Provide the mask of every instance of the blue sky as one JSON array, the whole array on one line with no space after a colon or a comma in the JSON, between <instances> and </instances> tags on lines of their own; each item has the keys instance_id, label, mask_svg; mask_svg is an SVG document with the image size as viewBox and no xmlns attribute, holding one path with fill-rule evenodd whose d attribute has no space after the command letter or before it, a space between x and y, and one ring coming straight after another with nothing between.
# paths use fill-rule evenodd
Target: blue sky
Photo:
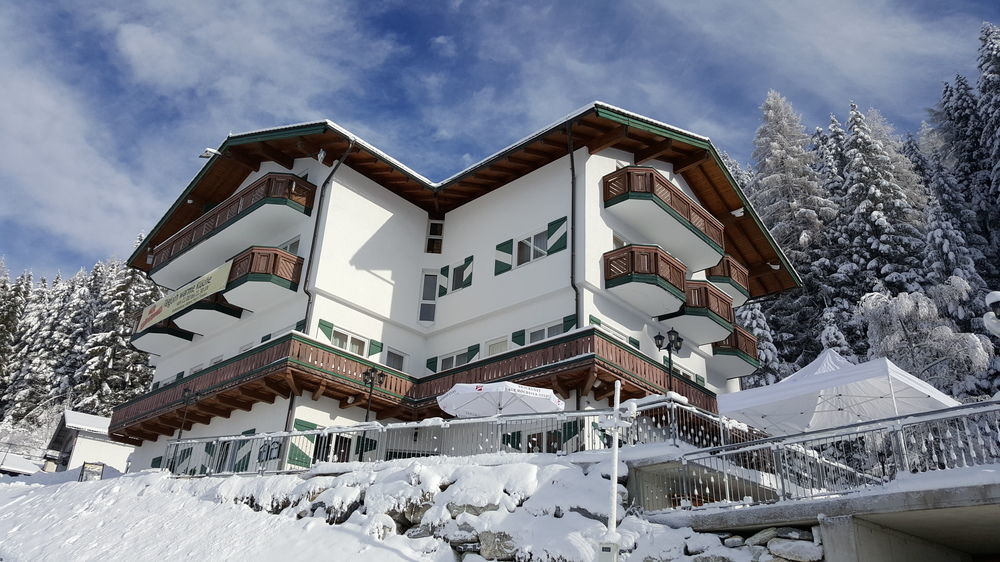
<instances>
[{"instance_id":1,"label":"blue sky","mask_svg":"<svg viewBox=\"0 0 1000 562\"><path fill-rule=\"evenodd\" d=\"M71 273L109 255L126 256L137 233L150 228L205 161L196 156L234 132L324 118L335 120L433 180L440 180L589 101L599 99L712 137L717 145L745 161L759 120L758 106L772 87L790 99L809 127L826 124L830 111L843 116L850 100L880 110L902 133L915 130L939 95L942 82L959 72L973 77L981 21L1000 22L1000 6L993 2L899 2L876 0L831 2L711 1L516 3L508 2L211 2L197 1L67 2L56 1L0 4L0 101L0 253L13 273L30 267L38 274Z\"/></svg>"}]
</instances>

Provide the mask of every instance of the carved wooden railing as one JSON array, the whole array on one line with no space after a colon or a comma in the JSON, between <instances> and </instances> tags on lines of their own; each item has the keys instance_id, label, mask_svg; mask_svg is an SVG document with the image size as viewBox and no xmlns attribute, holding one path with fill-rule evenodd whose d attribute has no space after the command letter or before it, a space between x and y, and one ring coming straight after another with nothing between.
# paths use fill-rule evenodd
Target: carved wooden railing
<instances>
[{"instance_id":1,"label":"carved wooden railing","mask_svg":"<svg viewBox=\"0 0 1000 562\"><path fill-rule=\"evenodd\" d=\"M658 170L646 167L631 166L623 168L603 177L603 197L605 202L631 193L644 194L651 194L675 211L720 247L724 248L724 226L706 210L692 200L678 187L665 178Z\"/></svg>"},{"instance_id":2,"label":"carved wooden railing","mask_svg":"<svg viewBox=\"0 0 1000 562\"><path fill-rule=\"evenodd\" d=\"M605 278L606 282L630 275L655 275L681 291L685 289L685 268L684 264L657 246L639 245L629 245L605 253L603 257Z\"/></svg>"},{"instance_id":3,"label":"carved wooden railing","mask_svg":"<svg viewBox=\"0 0 1000 562\"><path fill-rule=\"evenodd\" d=\"M719 342L713 343L713 347L717 350L722 349L728 349L742 352L754 360L758 359L757 340L749 331L740 326L735 326L733 332L725 339Z\"/></svg>"},{"instance_id":4,"label":"carved wooden railing","mask_svg":"<svg viewBox=\"0 0 1000 562\"><path fill-rule=\"evenodd\" d=\"M233 283L248 275L258 274L273 275L294 284L298 284L303 264L303 258L277 248L265 247L250 247L233 258L228 280L228 283Z\"/></svg>"},{"instance_id":5,"label":"carved wooden railing","mask_svg":"<svg viewBox=\"0 0 1000 562\"><path fill-rule=\"evenodd\" d=\"M687 281L686 293L687 299L685 305L688 308L706 308L730 323L734 323L734 315L731 297L713 285L706 281Z\"/></svg>"},{"instance_id":6,"label":"carved wooden railing","mask_svg":"<svg viewBox=\"0 0 1000 562\"><path fill-rule=\"evenodd\" d=\"M708 269L707 274L708 278L717 277L725 277L731 279L732 281L746 290L749 290L749 270L730 255L726 254L716 266Z\"/></svg>"},{"instance_id":7,"label":"carved wooden railing","mask_svg":"<svg viewBox=\"0 0 1000 562\"><path fill-rule=\"evenodd\" d=\"M152 269L158 269L188 249L214 233L224 228L232 221L264 199L286 199L308 209L312 207L316 186L301 178L290 174L278 173L270 173L235 193L157 246L153 251Z\"/></svg>"}]
</instances>

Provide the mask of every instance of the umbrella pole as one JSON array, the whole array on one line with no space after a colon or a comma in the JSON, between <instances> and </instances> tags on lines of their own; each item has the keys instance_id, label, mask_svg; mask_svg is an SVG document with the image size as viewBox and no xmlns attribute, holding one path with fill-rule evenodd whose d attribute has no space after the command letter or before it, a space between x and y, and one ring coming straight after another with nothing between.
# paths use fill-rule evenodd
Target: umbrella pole
<instances>
[{"instance_id":1,"label":"umbrella pole","mask_svg":"<svg viewBox=\"0 0 1000 562\"><path fill-rule=\"evenodd\" d=\"M621 384L620 380L615 380L614 395L614 408L613 412L614 422L614 426L612 429L612 462L610 480L610 505L608 523L608 539L618 542L616 530L617 524L617 497L618 475L619 451L618 452L619 440L620 404L620 392Z\"/></svg>"}]
</instances>

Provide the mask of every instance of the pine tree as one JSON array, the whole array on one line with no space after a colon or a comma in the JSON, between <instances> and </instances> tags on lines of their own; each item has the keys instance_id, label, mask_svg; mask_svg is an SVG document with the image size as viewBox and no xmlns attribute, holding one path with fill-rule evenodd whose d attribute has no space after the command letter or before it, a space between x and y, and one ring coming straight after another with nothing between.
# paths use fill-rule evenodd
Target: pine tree
<instances>
[{"instance_id":1,"label":"pine tree","mask_svg":"<svg viewBox=\"0 0 1000 562\"><path fill-rule=\"evenodd\" d=\"M988 22L983 24L979 54L978 67L980 72L978 88L979 94L977 113L982 127L980 139L984 186L979 194L973 199L974 209L987 218L980 233L989 235L990 244L985 252L988 264L995 264L1000 255L1000 191L1000 28ZM995 266L991 272L991 282L996 282L998 273Z\"/></svg>"},{"instance_id":2,"label":"pine tree","mask_svg":"<svg viewBox=\"0 0 1000 562\"><path fill-rule=\"evenodd\" d=\"M915 171L913 162L905 154L905 141L896 134L894 128L877 109L872 108L866 112L865 118L873 139L881 144L882 148L889 160L891 173L895 182L906 196L908 201L916 212L916 218L921 217L924 210L929 201L928 189L919 174ZM916 219L913 224L919 228L921 223Z\"/></svg>"},{"instance_id":3,"label":"pine tree","mask_svg":"<svg viewBox=\"0 0 1000 562\"><path fill-rule=\"evenodd\" d=\"M757 339L758 360L760 361L760 368L751 375L741 378L741 384L744 389L763 385L772 384L780 380L782 369L778 352L773 343L773 334L759 303L751 303L740 307L736 311L736 319L738 323L752 333Z\"/></svg>"},{"instance_id":4,"label":"pine tree","mask_svg":"<svg viewBox=\"0 0 1000 562\"><path fill-rule=\"evenodd\" d=\"M855 362L857 361L852 348L849 344L845 336L838 326L836 311L831 308L824 311L822 318L822 330L820 334L820 342L824 350L831 349L835 351L845 358Z\"/></svg>"},{"instance_id":5,"label":"pine tree","mask_svg":"<svg viewBox=\"0 0 1000 562\"><path fill-rule=\"evenodd\" d=\"M923 266L925 271L924 284L928 291L934 286L946 284L953 277L959 278L969 286L969 292L974 295L984 295L986 291L986 284L977 272L971 251L967 246L963 233L955 228L951 220L947 218L939 204L935 200L927 209L926 218L928 226ZM968 331L972 329L973 320L978 319L982 312L976 303L979 299L967 301L937 302L938 308L964 330Z\"/></svg>"},{"instance_id":6,"label":"pine tree","mask_svg":"<svg viewBox=\"0 0 1000 562\"><path fill-rule=\"evenodd\" d=\"M844 212L848 214L843 234L855 251L837 274L854 279L854 294L876 290L887 290L891 294L919 289L920 267L919 257L923 244L922 235L916 227L919 219L903 189L896 183L892 161L880 143L872 137L863 114L852 103L849 122L850 132L846 147L845 187Z\"/></svg>"},{"instance_id":7,"label":"pine tree","mask_svg":"<svg viewBox=\"0 0 1000 562\"><path fill-rule=\"evenodd\" d=\"M12 353L7 383L0 401L6 416L10 416L15 421L19 421L46 397L51 379L51 369L57 358L53 356L48 344L48 338L51 334L52 322L50 305L60 285L58 278L51 288L44 278L30 290L23 313L23 318L15 335L15 346ZM32 285L28 274L28 286Z\"/></svg>"}]
</instances>

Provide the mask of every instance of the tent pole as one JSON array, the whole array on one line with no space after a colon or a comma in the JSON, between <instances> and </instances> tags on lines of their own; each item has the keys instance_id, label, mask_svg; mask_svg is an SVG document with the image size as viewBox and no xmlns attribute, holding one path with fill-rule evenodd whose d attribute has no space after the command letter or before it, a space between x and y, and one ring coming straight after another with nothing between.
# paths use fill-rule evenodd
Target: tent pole
<instances>
[{"instance_id":1,"label":"tent pole","mask_svg":"<svg viewBox=\"0 0 1000 562\"><path fill-rule=\"evenodd\" d=\"M887 367L887 376L892 403L894 410L894 414L897 418L900 415L899 412L895 394L894 389L891 373Z\"/></svg>"}]
</instances>

